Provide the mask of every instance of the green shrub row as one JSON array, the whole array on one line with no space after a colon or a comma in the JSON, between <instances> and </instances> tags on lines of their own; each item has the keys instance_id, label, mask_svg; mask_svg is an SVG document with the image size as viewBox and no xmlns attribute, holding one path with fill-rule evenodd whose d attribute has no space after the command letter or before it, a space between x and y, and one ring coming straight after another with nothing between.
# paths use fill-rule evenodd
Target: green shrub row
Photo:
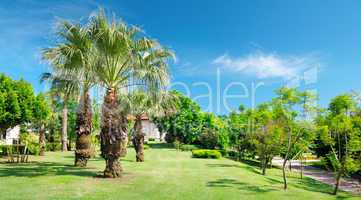
<instances>
[{"instance_id":1,"label":"green shrub row","mask_svg":"<svg viewBox=\"0 0 361 200\"><path fill-rule=\"evenodd\" d=\"M183 151L191 151L199 149L196 145L190 145L184 144L180 146L180 150Z\"/></svg>"},{"instance_id":2,"label":"green shrub row","mask_svg":"<svg viewBox=\"0 0 361 200\"><path fill-rule=\"evenodd\" d=\"M197 150L192 150L192 157L195 158L205 158L218 159L222 157L222 154L217 150L200 149L195 149Z\"/></svg>"}]
</instances>

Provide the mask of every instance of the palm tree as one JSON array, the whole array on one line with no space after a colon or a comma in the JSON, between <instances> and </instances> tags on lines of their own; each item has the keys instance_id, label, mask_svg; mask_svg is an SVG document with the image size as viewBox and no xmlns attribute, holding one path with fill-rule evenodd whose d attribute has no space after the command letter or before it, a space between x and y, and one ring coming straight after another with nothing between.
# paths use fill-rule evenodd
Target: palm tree
<instances>
[{"instance_id":1,"label":"palm tree","mask_svg":"<svg viewBox=\"0 0 361 200\"><path fill-rule=\"evenodd\" d=\"M43 73L41 77L41 82L46 81L50 82L51 85L51 89L52 93L56 95L56 97L62 100L62 130L61 135L62 151L66 151L68 150L67 145L67 141L68 141L67 137L68 117L68 104L69 100L76 98L76 94L77 94L79 90L78 85L74 79L68 79L65 75L59 74Z\"/></svg>"},{"instance_id":2,"label":"palm tree","mask_svg":"<svg viewBox=\"0 0 361 200\"><path fill-rule=\"evenodd\" d=\"M177 96L170 93L166 91L150 91L151 93L140 90L134 90L128 97L128 104L130 113L135 119L133 130L133 136L132 141L134 148L136 152L136 162L144 162L144 139L143 126L142 121L143 117L156 117L169 114L175 111L178 100L177 101Z\"/></svg>"},{"instance_id":3,"label":"palm tree","mask_svg":"<svg viewBox=\"0 0 361 200\"><path fill-rule=\"evenodd\" d=\"M106 161L106 167L104 171L104 176L113 178L120 177L122 169L119 160L122 148L122 141L126 140L127 136L127 120L126 116L119 105L118 96L122 88L126 88L133 84L156 85L162 77L154 76L150 68L142 68L138 63L137 59L138 53L155 46L156 42L145 38L138 38L140 31L137 27L129 26L123 22L114 19L109 21L103 10L100 10L99 14L91 18L91 34L94 40L95 47L99 55L98 64L94 67L94 71L100 84L106 88L106 92L104 98L102 108L102 120L100 137L101 139L101 155Z\"/></svg>"},{"instance_id":4,"label":"palm tree","mask_svg":"<svg viewBox=\"0 0 361 200\"><path fill-rule=\"evenodd\" d=\"M92 70L93 66L97 59L97 55L95 50L93 47L93 42L90 36L89 28L87 26L83 27L79 24L72 24L71 22L63 21L58 27L57 35L61 38L61 42L51 48L47 49L43 52L44 58L48 60L53 66L57 66L55 70L70 79L75 83L78 83L81 89L81 93L76 118L76 136L75 166L86 166L91 154L91 142L92 122L92 114L90 94L90 90L96 81Z\"/></svg>"}]
</instances>

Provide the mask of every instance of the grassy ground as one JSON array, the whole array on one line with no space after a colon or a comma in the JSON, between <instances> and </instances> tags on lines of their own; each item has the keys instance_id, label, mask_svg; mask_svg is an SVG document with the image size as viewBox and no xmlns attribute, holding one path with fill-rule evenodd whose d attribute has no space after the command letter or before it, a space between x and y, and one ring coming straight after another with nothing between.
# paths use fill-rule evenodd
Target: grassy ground
<instances>
[{"instance_id":1,"label":"grassy ground","mask_svg":"<svg viewBox=\"0 0 361 200\"><path fill-rule=\"evenodd\" d=\"M219 200L260 199L308 199L361 199L361 197L352 196L347 193L340 193L337 197L327 194L333 189L329 186L324 185L307 178L300 180L295 173L289 178L290 186L288 191L283 191L281 171L277 169L268 170L268 176L261 176L257 168L244 164L225 159L216 160L196 159L191 158L190 152L181 152L157 146L146 151L146 163L136 163L133 150L129 149L128 156L121 161L125 170L122 179L112 180L95 177L104 169L104 161L100 158L92 159L86 169L73 167L73 156L72 152L63 153L59 152L48 152L45 157L31 157L32 163L24 164L0 164L0 199L34 199L38 200L45 199L110 199L139 200L148 199L161 200L184 199L211 200L215 199Z\"/></svg>"}]
</instances>

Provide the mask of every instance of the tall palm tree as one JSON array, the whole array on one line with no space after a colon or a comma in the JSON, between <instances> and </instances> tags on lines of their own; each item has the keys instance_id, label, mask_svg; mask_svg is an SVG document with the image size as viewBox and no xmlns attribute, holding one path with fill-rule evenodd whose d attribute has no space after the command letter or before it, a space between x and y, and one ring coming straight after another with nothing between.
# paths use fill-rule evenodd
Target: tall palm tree
<instances>
[{"instance_id":1,"label":"tall palm tree","mask_svg":"<svg viewBox=\"0 0 361 200\"><path fill-rule=\"evenodd\" d=\"M99 14L91 18L91 34L94 40L95 47L99 55L98 64L94 67L94 71L100 84L106 88L106 92L104 98L102 108L102 120L100 137L101 139L101 150L103 158L106 160L106 167L104 171L104 176L113 178L120 177L122 169L119 160L122 148L122 141L126 140L127 136L127 120L126 116L119 105L118 96L122 89L134 84L140 83L145 85L149 84L156 85L162 77L153 76L151 69L137 65L137 59L138 52L141 52L155 45L157 42L144 38L138 38L140 31L137 27L129 26L123 22L115 19L109 21L103 10L100 10Z\"/></svg>"},{"instance_id":2,"label":"tall palm tree","mask_svg":"<svg viewBox=\"0 0 361 200\"><path fill-rule=\"evenodd\" d=\"M86 166L91 154L91 144L92 114L90 94L90 90L95 82L95 77L92 68L97 59L97 55L93 45L93 42L89 31L89 27L71 23L72 22L64 21L59 24L57 34L61 40L58 44L51 48L45 49L43 53L45 59L47 59L54 67L56 72L60 73L70 79L75 83L78 83L81 89L81 93L76 118L76 136L75 166Z\"/></svg>"},{"instance_id":3,"label":"tall palm tree","mask_svg":"<svg viewBox=\"0 0 361 200\"><path fill-rule=\"evenodd\" d=\"M56 97L62 100L62 130L61 135L62 151L67 151L68 149L67 129L68 125L68 103L71 99L75 99L77 94L78 94L79 89L78 87L78 83L77 83L71 79L69 79L64 76L60 74L43 73L41 77L41 82L46 81L50 82L51 86L52 93L56 95Z\"/></svg>"}]
</instances>

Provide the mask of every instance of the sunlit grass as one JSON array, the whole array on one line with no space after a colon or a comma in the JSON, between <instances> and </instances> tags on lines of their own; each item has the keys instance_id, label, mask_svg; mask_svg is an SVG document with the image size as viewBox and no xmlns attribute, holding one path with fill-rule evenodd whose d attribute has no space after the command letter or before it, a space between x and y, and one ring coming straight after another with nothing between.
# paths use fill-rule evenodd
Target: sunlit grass
<instances>
[{"instance_id":1,"label":"sunlit grass","mask_svg":"<svg viewBox=\"0 0 361 200\"><path fill-rule=\"evenodd\" d=\"M190 152L181 152L171 149L163 148L159 145L146 151L146 163L136 163L133 149L129 149L128 154L122 161L124 172L122 179L111 180L97 177L104 168L104 160L98 157L90 160L88 167L84 169L73 167L73 152L50 152L44 157L31 157L32 163L22 164L0 164L0 199L123 199L139 200L144 199L164 200L173 199L195 199L200 200L227 199L266 199L270 200L287 199L361 199L360 197L353 197L348 193L341 193L336 197L329 194L332 190L331 186L325 185L308 178L300 180L297 174L292 174L289 179L290 185L288 192L283 190L281 171L277 169L270 169L267 176L260 175L259 170L255 167L226 159L192 159Z\"/></svg>"}]
</instances>

